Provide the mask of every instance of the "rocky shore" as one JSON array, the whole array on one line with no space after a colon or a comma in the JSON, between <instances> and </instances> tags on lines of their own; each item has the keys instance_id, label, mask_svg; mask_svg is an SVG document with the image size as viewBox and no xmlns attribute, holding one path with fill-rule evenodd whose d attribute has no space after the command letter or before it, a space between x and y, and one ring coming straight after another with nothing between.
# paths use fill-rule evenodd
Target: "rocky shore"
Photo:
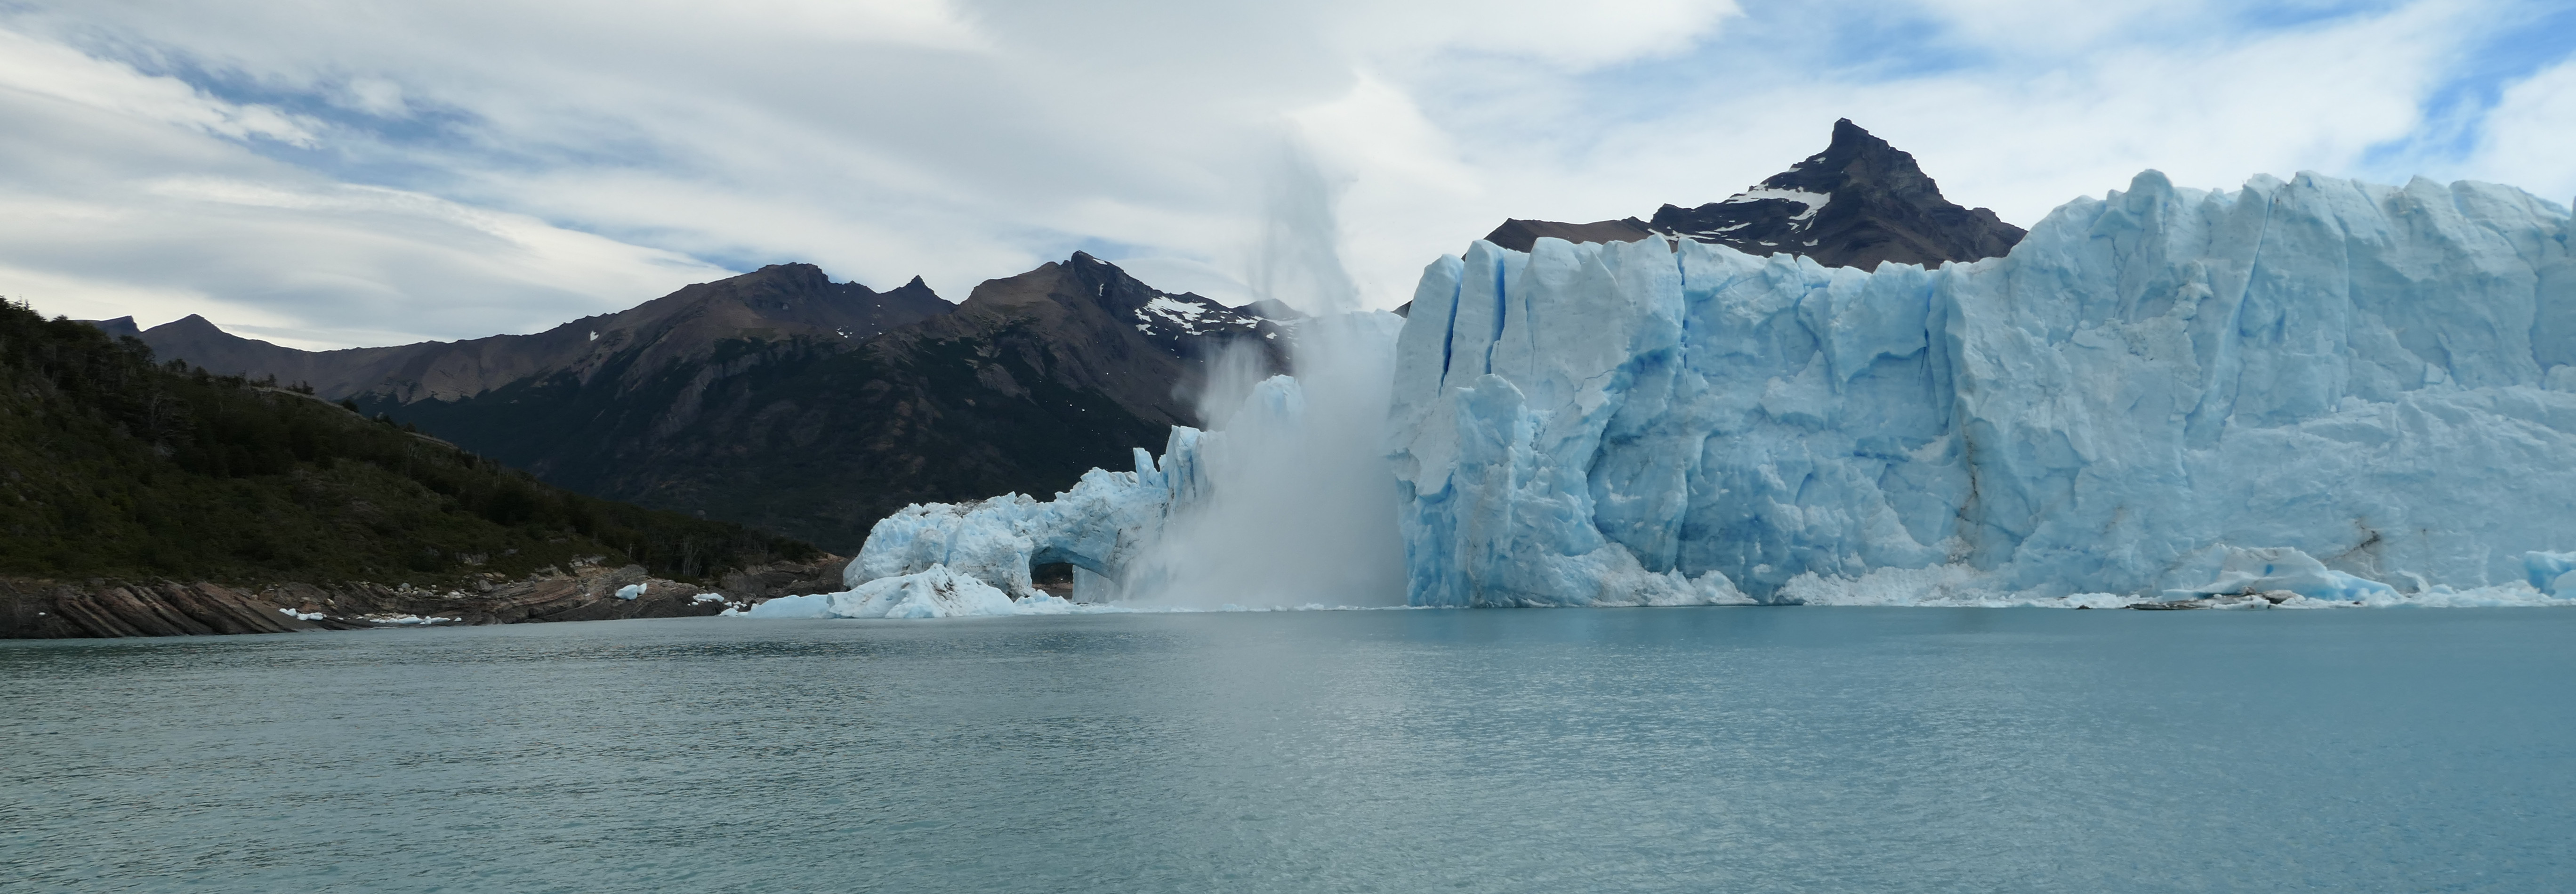
<instances>
[{"instance_id":1,"label":"rocky shore","mask_svg":"<svg viewBox=\"0 0 2576 894\"><path fill-rule=\"evenodd\" d=\"M231 585L217 583L96 579L77 581L0 577L0 638L39 639L273 633L403 626L432 626L704 616L778 596L840 590L844 557L826 556L812 563L770 563L726 574L711 586L650 577L642 566L606 567L592 563L551 569L515 581L485 576L448 590L371 583Z\"/></svg>"}]
</instances>

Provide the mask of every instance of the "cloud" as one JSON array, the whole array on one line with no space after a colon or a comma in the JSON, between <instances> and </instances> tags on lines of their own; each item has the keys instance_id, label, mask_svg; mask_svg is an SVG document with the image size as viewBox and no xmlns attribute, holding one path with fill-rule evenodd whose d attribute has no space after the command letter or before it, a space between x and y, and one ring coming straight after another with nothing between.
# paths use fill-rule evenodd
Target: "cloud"
<instances>
[{"instance_id":1,"label":"cloud","mask_svg":"<svg viewBox=\"0 0 2576 894\"><path fill-rule=\"evenodd\" d=\"M134 315L147 325L194 313L289 343L327 347L534 330L571 317L631 305L636 297L724 275L725 271L678 254L624 243L422 193L338 182L259 155L252 144L307 139L315 132L284 112L210 98L171 78L149 76L0 31L0 116L13 124L0 132L0 292L30 300L45 312L90 317Z\"/></svg>"},{"instance_id":2,"label":"cloud","mask_svg":"<svg viewBox=\"0 0 2576 894\"><path fill-rule=\"evenodd\" d=\"M1834 118L1849 116L1916 154L1952 198L2027 224L2070 197L2119 187L2144 166L2205 187L2306 168L2391 180L2414 172L2563 183L2547 152L2570 136L2562 64L2497 93L2490 113L2429 121L2426 110L2495 35L2535 6L2506 0L2400 3L1889 0L1753 4L1680 0L1211 4L1176 0L694 3L587 0L201 4L167 0L38 1L1 14L0 110L19 126L0 136L0 212L4 263L100 307L144 300L160 314L200 300L316 344L527 329L762 263L801 259L882 288L922 274L947 297L1081 248L1128 264L1153 282L1241 299L1279 231L1264 224L1283 143L1307 146L1340 220L1334 242L1366 304L1402 302L1422 264L1511 216L1594 220L1719 199L1819 149ZM2445 143L2422 135L2456 124L2469 136Z\"/></svg>"},{"instance_id":3,"label":"cloud","mask_svg":"<svg viewBox=\"0 0 2576 894\"><path fill-rule=\"evenodd\" d=\"M2567 61L2509 86L2487 116L2489 127L2471 155L2459 168L2469 176L2525 187L2554 202L2568 202L2576 193L2576 165L2568 161L2576 151L2576 63Z\"/></svg>"},{"instance_id":4,"label":"cloud","mask_svg":"<svg viewBox=\"0 0 2576 894\"><path fill-rule=\"evenodd\" d=\"M305 147L314 144L310 123L271 107L253 104L239 105L212 100L184 81L168 77L146 77L125 66L92 58L74 50L0 30L0 89L13 93L23 100L99 111L221 136L268 139Z\"/></svg>"}]
</instances>

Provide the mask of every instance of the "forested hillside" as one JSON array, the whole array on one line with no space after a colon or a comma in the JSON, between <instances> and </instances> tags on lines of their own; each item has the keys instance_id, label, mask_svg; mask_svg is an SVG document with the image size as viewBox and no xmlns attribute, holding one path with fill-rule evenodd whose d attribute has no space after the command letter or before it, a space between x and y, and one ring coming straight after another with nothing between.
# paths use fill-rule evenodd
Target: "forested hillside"
<instances>
[{"instance_id":1,"label":"forested hillside","mask_svg":"<svg viewBox=\"0 0 2576 894\"><path fill-rule=\"evenodd\" d=\"M611 565L641 564L657 576L700 581L749 564L814 557L812 546L739 527L573 494L423 435L298 392L153 359L148 346L66 319L46 320L24 305L0 306L0 573L41 577L150 576L243 582L356 580L441 585L486 572L513 577L598 556Z\"/></svg>"}]
</instances>

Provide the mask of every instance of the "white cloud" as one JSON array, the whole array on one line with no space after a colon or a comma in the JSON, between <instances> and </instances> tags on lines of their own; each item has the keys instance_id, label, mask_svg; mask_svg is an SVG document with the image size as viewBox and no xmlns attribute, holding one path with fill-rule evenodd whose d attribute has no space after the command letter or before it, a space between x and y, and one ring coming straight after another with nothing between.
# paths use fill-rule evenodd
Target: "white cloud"
<instances>
[{"instance_id":1,"label":"white cloud","mask_svg":"<svg viewBox=\"0 0 2576 894\"><path fill-rule=\"evenodd\" d=\"M2490 123L2481 144L2461 168L2466 176L2521 186L2555 202L2568 202L2576 192L2576 149L2576 62L2563 62L2508 87L2485 119Z\"/></svg>"},{"instance_id":2,"label":"white cloud","mask_svg":"<svg viewBox=\"0 0 2576 894\"><path fill-rule=\"evenodd\" d=\"M238 138L260 137L299 146L311 146L315 139L307 123L269 106L231 104L209 99L187 83L171 77L146 77L127 66L95 59L69 48L0 29L0 91L12 92L20 102L50 102Z\"/></svg>"},{"instance_id":3,"label":"white cloud","mask_svg":"<svg viewBox=\"0 0 2576 894\"><path fill-rule=\"evenodd\" d=\"M1587 3L1567 3L1556 0L1486 0L1473 2L1359 3L1339 10L1325 27L1339 42L1367 56L1384 57L1450 50L1512 55L1541 61L1556 67L1577 70L1686 51L1742 11L1732 0L1597 0Z\"/></svg>"},{"instance_id":4,"label":"white cloud","mask_svg":"<svg viewBox=\"0 0 2576 894\"><path fill-rule=\"evenodd\" d=\"M1367 302L1404 301L1422 264L1511 216L1594 220L1719 199L1821 148L1833 118L1849 116L1918 156L1952 198L2027 225L2065 198L2119 187L2144 166L2205 187L2306 168L2393 178L2426 166L2480 178L2563 183L2564 68L2511 90L2471 159L2387 159L2372 151L2424 128L2421 108L2501 1L2425 2L2253 29L2231 3L1880 0L1752 6L1697 0L1244 4L1117 0L1092 3L593 0L197 4L178 0L85 0L0 14L0 105L15 127L1 138L0 232L0 263L172 307L195 294L273 315L260 323L319 343L516 330L644 299L727 266L802 259L881 288L922 274L947 297L1090 245L1164 286L1239 298L1259 260L1273 159L1287 134L1309 147L1340 210L1339 250Z\"/></svg>"},{"instance_id":5,"label":"white cloud","mask_svg":"<svg viewBox=\"0 0 2576 894\"><path fill-rule=\"evenodd\" d=\"M253 108L211 99L182 84L40 45L0 66L0 117L13 123L0 131L0 290L54 313L90 317L134 315L147 326L191 313L307 346L339 346L534 330L571 317L629 306L642 296L725 275L725 271L679 255L554 227L524 215L475 207L416 192L339 183L260 156L235 139L259 133ZM51 52L54 67L30 74L27 60ZM30 50L26 37L0 32L0 40Z\"/></svg>"}]
</instances>

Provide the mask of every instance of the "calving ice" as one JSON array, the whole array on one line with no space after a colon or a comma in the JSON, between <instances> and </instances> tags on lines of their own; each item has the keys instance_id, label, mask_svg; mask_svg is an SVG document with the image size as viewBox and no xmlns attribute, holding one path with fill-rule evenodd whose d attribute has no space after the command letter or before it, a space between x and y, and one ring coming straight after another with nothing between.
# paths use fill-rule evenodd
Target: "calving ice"
<instances>
[{"instance_id":1,"label":"calving ice","mask_svg":"<svg viewBox=\"0 0 2576 894\"><path fill-rule=\"evenodd\" d=\"M1926 266L1827 267L1799 255L1762 256L1682 237L1591 244L1539 237L1526 254L1484 242L1428 266L1391 352L1384 436L1346 476L1388 479L1381 501L1341 500L1354 526L1395 519L1407 602L1425 607L1765 602L2102 606L2247 593L2229 605L2453 605L2559 603L2576 548L2576 274L2567 209L2511 188L2475 183L2380 186L2303 174L2288 183L2262 176L2233 193L2178 188L2149 171L2123 190L2061 206L2002 257ZM1149 565L1162 580L1190 554L1166 546L1193 531L1189 510L1228 489L1201 474L1201 434L1180 430L1159 461L1140 453L1137 473L1100 472L1050 503L1022 497L911 508L878 525L849 583L940 572L1026 593L1028 563L1071 560L1086 569L1084 599L1119 599ZM1264 386L1284 410L1295 383ZM1250 416L1295 421L1304 410Z\"/></svg>"}]
</instances>

